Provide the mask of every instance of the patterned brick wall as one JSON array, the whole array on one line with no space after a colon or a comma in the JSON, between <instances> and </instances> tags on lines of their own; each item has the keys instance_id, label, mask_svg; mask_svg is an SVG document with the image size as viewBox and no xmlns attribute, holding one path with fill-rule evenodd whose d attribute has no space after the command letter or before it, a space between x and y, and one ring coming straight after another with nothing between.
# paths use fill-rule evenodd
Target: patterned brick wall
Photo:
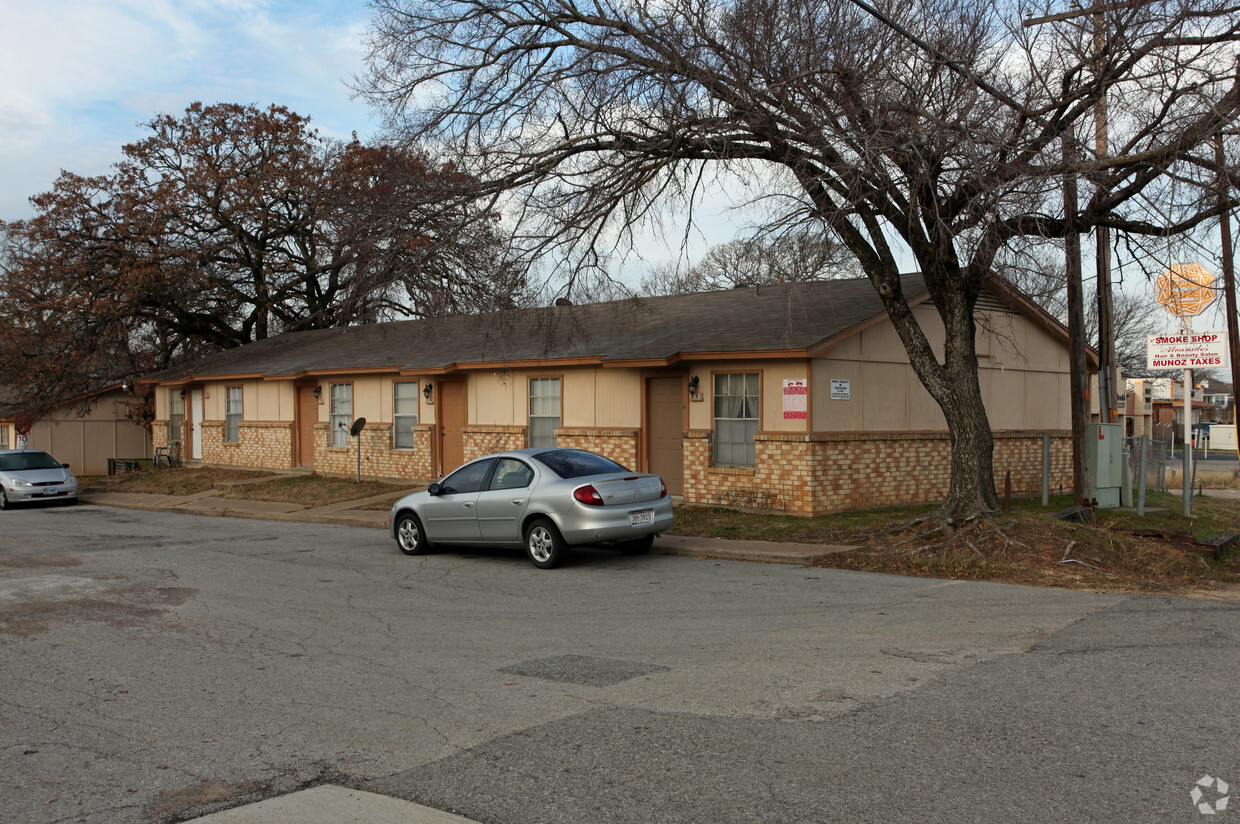
<instances>
[{"instance_id":1,"label":"patterned brick wall","mask_svg":"<svg viewBox=\"0 0 1240 824\"><path fill-rule=\"evenodd\" d=\"M398 479L416 481L428 481L434 478L431 459L432 426L427 424L413 425L415 447L409 450L392 448L392 423L367 423L360 436L362 453L361 470L362 477L368 479ZM327 447L328 424L315 424L315 471L320 474L356 477L358 470L357 451L359 438L349 437L347 447Z\"/></svg>"},{"instance_id":2,"label":"patterned brick wall","mask_svg":"<svg viewBox=\"0 0 1240 824\"><path fill-rule=\"evenodd\" d=\"M491 453L524 448L528 445L527 426L489 425L469 425L462 428L464 444L464 458L466 462Z\"/></svg>"},{"instance_id":3,"label":"patterned brick wall","mask_svg":"<svg viewBox=\"0 0 1240 824\"><path fill-rule=\"evenodd\" d=\"M760 433L756 438L755 469L711 468L711 431L692 431L685 434L685 501L748 508L769 508L809 515L838 510L944 500L950 483L950 442L946 433L821 434ZM1041 491L1042 432L1003 432L995 434L994 469L997 488L1002 492L1006 471L1013 471L1012 491L1026 494ZM1051 490L1071 486L1071 448L1068 433L1055 432L1051 434Z\"/></svg>"},{"instance_id":4,"label":"patterned brick wall","mask_svg":"<svg viewBox=\"0 0 1240 824\"><path fill-rule=\"evenodd\" d=\"M238 427L239 442L227 443L223 441L224 421L203 421L202 426L202 462L214 465L283 470L294 468L292 453L293 427L291 422L241 421Z\"/></svg>"},{"instance_id":5,"label":"patterned brick wall","mask_svg":"<svg viewBox=\"0 0 1240 824\"><path fill-rule=\"evenodd\" d=\"M632 470L637 467L639 429L594 428L562 428L556 430L557 446L587 450L604 456Z\"/></svg>"}]
</instances>

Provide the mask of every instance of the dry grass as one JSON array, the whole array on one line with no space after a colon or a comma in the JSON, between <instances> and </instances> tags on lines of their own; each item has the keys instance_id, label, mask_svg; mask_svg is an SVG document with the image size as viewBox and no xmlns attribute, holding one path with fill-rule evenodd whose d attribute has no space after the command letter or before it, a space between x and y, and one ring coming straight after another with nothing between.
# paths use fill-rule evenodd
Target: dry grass
<instances>
[{"instance_id":1,"label":"dry grass","mask_svg":"<svg viewBox=\"0 0 1240 824\"><path fill-rule=\"evenodd\" d=\"M308 507L322 506L338 502L386 494L394 496L410 491L408 486L371 481L356 482L350 479L309 475L295 475L236 487L221 495L226 498L298 504Z\"/></svg>"},{"instance_id":2,"label":"dry grass","mask_svg":"<svg viewBox=\"0 0 1240 824\"><path fill-rule=\"evenodd\" d=\"M268 477L270 473L210 468L178 468L158 471L132 473L106 486L107 491L114 492L177 495L190 495L214 489L225 482L249 480Z\"/></svg>"},{"instance_id":3,"label":"dry grass","mask_svg":"<svg viewBox=\"0 0 1240 824\"><path fill-rule=\"evenodd\" d=\"M950 533L918 519L933 509L929 507L868 510L806 519L774 515L751 515L715 510L687 509L678 512L674 533L683 534L858 546L857 551L827 555L820 566L924 577L997 581L1029 585L1122 592L1181 592L1240 583L1240 561L1235 550L1219 562L1194 542L1224 531L1235 531L1240 523L1240 500L1208 497L1194 499L1194 517L1184 518L1180 498L1168 495L1150 495L1148 517L1117 511L1098 512L1091 523L1073 523L1051 519L1048 515L1071 506L1068 498L1053 499L1045 511L1038 500L1015 501L1013 511ZM1167 538L1134 535L1135 529L1165 531ZM1194 540L1181 537L1186 529Z\"/></svg>"}]
</instances>

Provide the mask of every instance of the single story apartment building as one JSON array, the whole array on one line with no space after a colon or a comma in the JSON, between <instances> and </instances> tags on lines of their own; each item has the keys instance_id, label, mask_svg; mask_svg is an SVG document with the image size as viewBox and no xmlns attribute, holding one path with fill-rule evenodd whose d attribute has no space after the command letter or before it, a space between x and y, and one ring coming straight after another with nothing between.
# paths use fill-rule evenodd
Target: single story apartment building
<instances>
[{"instance_id":1,"label":"single story apartment building","mask_svg":"<svg viewBox=\"0 0 1240 824\"><path fill-rule=\"evenodd\" d=\"M24 440L25 447L45 450L66 464L78 475L107 475L109 458L138 459L152 457L152 436L138 413L142 403L122 382L102 387L86 395L52 404L46 412L34 420ZM19 435L19 424L26 410L24 406L8 401L0 405L0 449L16 448L24 444ZM0 396L8 397L11 393L0 390Z\"/></svg>"},{"instance_id":2,"label":"single story apartment building","mask_svg":"<svg viewBox=\"0 0 1240 824\"><path fill-rule=\"evenodd\" d=\"M685 502L771 509L803 514L944 498L949 485L950 445L943 414L917 379L899 339L868 280L850 279L386 323L282 334L146 378L156 385L154 446L177 442L184 458L210 465L353 474L359 456L364 477L426 481L488 452L527 446L572 446L599 452L634 470L657 472ZM1052 485L1071 485L1069 363L1066 329L1011 287L994 283L979 300L977 348L982 392L995 436L995 477L1012 471L1014 490L1040 490L1043 435L1052 436ZM919 276L906 276L903 285L924 330L941 351L943 326ZM360 437L350 437L347 427L364 416Z\"/></svg>"}]
</instances>

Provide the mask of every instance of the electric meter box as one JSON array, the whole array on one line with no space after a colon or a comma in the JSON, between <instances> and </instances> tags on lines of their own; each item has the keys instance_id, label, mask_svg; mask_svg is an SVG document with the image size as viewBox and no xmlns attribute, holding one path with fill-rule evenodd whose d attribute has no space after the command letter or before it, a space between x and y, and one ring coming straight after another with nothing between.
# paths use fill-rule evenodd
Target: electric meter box
<instances>
[{"instance_id":1,"label":"electric meter box","mask_svg":"<svg viewBox=\"0 0 1240 824\"><path fill-rule=\"evenodd\" d=\"M1125 469L1123 449L1123 424L1098 423L1089 425L1089 459L1093 490L1093 495L1099 508L1116 508L1120 506L1123 481L1123 473Z\"/></svg>"}]
</instances>

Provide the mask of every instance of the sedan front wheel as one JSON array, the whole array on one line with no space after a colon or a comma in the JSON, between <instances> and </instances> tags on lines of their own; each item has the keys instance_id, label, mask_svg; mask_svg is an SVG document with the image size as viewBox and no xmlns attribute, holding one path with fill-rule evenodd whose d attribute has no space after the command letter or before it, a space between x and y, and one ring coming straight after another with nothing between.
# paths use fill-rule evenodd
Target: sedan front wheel
<instances>
[{"instance_id":1,"label":"sedan front wheel","mask_svg":"<svg viewBox=\"0 0 1240 824\"><path fill-rule=\"evenodd\" d=\"M416 515L406 512L398 517L395 531L398 546L402 553L410 556L424 554L429 551L430 547L421 524Z\"/></svg>"},{"instance_id":2,"label":"sedan front wheel","mask_svg":"<svg viewBox=\"0 0 1240 824\"><path fill-rule=\"evenodd\" d=\"M548 519L543 518L534 521L527 527L525 535L525 544L528 556L533 564L540 569L551 569L559 566L563 561L567 550L563 539L554 523Z\"/></svg>"}]
</instances>

